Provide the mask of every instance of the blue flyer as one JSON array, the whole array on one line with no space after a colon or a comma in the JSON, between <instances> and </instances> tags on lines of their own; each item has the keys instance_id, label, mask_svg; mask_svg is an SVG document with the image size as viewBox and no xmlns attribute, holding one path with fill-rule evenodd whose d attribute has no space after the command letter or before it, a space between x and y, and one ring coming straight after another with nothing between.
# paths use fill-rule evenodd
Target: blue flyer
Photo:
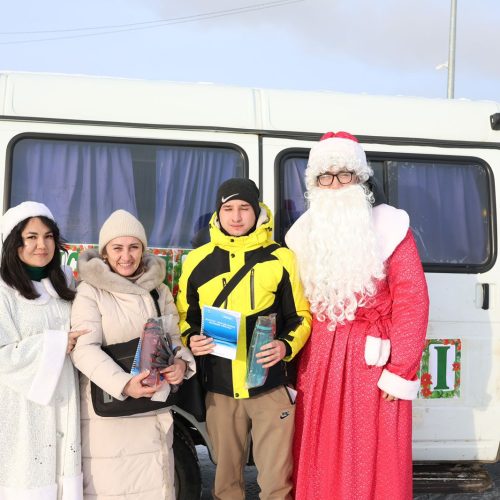
<instances>
[{"instance_id":1,"label":"blue flyer","mask_svg":"<svg viewBox=\"0 0 500 500\"><path fill-rule=\"evenodd\" d=\"M203 306L202 313L202 333L214 339L215 348L212 354L229 359L235 359L239 331L241 319L241 314L238 312L210 306Z\"/></svg>"}]
</instances>

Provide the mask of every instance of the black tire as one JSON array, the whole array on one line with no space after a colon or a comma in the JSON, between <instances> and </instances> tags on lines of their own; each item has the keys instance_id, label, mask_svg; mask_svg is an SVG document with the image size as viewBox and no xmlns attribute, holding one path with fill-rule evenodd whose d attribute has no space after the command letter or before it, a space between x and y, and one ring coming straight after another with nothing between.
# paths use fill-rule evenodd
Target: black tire
<instances>
[{"instance_id":1,"label":"black tire","mask_svg":"<svg viewBox=\"0 0 500 500\"><path fill-rule=\"evenodd\" d=\"M174 431L173 450L175 462L175 491L177 500L197 500L201 499L202 489L201 472L198 458L194 444L187 430L178 422L174 422Z\"/></svg>"}]
</instances>

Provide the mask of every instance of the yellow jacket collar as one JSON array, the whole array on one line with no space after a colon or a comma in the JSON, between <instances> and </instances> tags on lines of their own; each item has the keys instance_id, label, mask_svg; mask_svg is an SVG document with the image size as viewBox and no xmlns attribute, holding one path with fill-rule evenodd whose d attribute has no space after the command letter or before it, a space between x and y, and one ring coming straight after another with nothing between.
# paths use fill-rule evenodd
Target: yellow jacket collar
<instances>
[{"instance_id":1,"label":"yellow jacket collar","mask_svg":"<svg viewBox=\"0 0 500 500\"><path fill-rule=\"evenodd\" d=\"M255 230L246 236L237 237L224 234L221 230L219 221L216 212L212 215L209 226L210 230L210 239L212 244L225 248L231 248L249 250L262 246L264 243L272 241L273 220L270 209L264 203L260 203L261 211L257 221L257 226Z\"/></svg>"}]
</instances>

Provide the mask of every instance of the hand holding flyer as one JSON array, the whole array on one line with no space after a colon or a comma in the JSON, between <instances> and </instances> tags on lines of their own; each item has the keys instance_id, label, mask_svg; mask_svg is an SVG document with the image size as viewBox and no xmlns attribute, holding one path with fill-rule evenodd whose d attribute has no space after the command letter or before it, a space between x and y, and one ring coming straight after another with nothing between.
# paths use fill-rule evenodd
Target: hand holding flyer
<instances>
[{"instance_id":1,"label":"hand holding flyer","mask_svg":"<svg viewBox=\"0 0 500 500\"><path fill-rule=\"evenodd\" d=\"M241 314L235 311L209 306L203 306L202 317L201 333L213 339L214 347L212 354L229 359L235 359L238 338L241 319Z\"/></svg>"}]
</instances>

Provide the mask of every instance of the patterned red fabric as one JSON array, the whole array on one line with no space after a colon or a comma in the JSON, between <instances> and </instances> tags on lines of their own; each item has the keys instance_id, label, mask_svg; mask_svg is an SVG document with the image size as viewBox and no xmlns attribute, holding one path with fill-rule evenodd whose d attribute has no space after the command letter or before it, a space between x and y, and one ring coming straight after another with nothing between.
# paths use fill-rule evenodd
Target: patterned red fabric
<instances>
[{"instance_id":1,"label":"patterned red fabric","mask_svg":"<svg viewBox=\"0 0 500 500\"><path fill-rule=\"evenodd\" d=\"M326 324L314 318L311 338L303 350L299 364L295 435L294 440L294 463L295 499L300 500L326 499L331 500L412 500L412 402L400 400L389 402L382 399L377 383L384 368L407 380L415 380L424 344L428 315L428 298L425 278L412 234L409 232L387 261L387 278L380 282L378 292L369 306L358 310L354 321L340 326L333 332L327 331ZM385 367L368 366L364 359L365 336L376 331L391 340L391 355Z\"/></svg>"}]
</instances>

